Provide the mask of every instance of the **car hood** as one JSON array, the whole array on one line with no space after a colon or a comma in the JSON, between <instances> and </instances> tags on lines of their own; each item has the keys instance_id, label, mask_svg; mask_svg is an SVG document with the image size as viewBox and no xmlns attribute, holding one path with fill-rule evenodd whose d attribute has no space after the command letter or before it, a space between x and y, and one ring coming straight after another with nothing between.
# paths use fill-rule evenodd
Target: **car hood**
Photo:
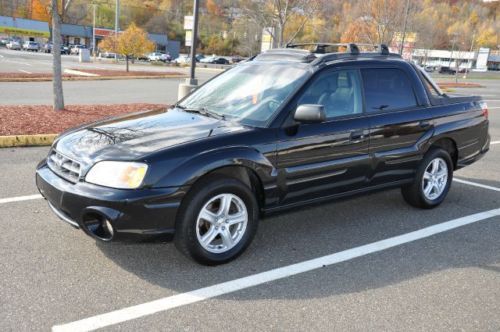
<instances>
[{"instance_id":1,"label":"car hood","mask_svg":"<svg viewBox=\"0 0 500 332\"><path fill-rule=\"evenodd\" d=\"M172 147L215 136L245 130L242 126L232 122L215 119L193 113L188 113L177 109L163 110L158 110L132 114L99 122L72 130L62 135L56 142L54 146L56 150L70 158L89 164L102 160L136 160L154 152Z\"/></svg>"}]
</instances>

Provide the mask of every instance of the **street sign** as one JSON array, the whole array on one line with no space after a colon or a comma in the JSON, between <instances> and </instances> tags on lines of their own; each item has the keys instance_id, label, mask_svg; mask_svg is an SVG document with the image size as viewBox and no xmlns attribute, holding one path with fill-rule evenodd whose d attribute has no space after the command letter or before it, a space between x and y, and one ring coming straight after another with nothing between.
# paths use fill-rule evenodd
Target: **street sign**
<instances>
[{"instance_id":1,"label":"street sign","mask_svg":"<svg viewBox=\"0 0 500 332\"><path fill-rule=\"evenodd\" d=\"M184 16L184 30L193 30L194 24L194 17L192 16Z\"/></svg>"},{"instance_id":2,"label":"street sign","mask_svg":"<svg viewBox=\"0 0 500 332\"><path fill-rule=\"evenodd\" d=\"M188 47L192 46L192 30L186 30L185 33L185 46Z\"/></svg>"}]
</instances>

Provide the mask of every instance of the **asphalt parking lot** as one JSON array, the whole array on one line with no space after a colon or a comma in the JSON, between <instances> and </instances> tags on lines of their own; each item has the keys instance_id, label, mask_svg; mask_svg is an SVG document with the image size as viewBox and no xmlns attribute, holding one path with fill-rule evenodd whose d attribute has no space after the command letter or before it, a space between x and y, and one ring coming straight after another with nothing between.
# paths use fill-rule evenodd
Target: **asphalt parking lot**
<instances>
[{"instance_id":1,"label":"asphalt parking lot","mask_svg":"<svg viewBox=\"0 0 500 332\"><path fill-rule=\"evenodd\" d=\"M445 202L434 210L419 210L406 205L397 189L294 211L262 220L254 242L240 258L229 264L217 267L200 266L182 256L172 244L159 241L144 243L99 243L66 225L51 213L46 203L38 197L34 181L34 169L38 161L45 157L48 148L0 149L0 224L2 228L0 235L0 331L60 330L75 331L101 327L105 330L149 331L282 330L342 330L367 331L433 330L500 331L500 80L481 80L482 88L456 90L461 94L481 94L488 101L492 145L489 153L477 163L455 173L456 180Z\"/></svg>"},{"instance_id":2,"label":"asphalt parking lot","mask_svg":"<svg viewBox=\"0 0 500 332\"><path fill-rule=\"evenodd\" d=\"M169 104L177 101L178 87L180 81L184 82L186 78L167 78L163 79L138 79L91 81L63 81L65 100L67 104L97 104L120 103L160 103ZM52 103L52 82L0 82L0 104L11 105L35 105ZM52 54L37 53L22 51L16 51L0 48L0 73L21 73L25 74L44 73L50 73L52 69ZM62 55L62 69L74 69L125 70L125 63L114 64L112 60L107 59L93 63L79 63L77 55ZM189 68L160 66L139 62L130 66L130 71L178 72L184 75L189 75ZM199 65L196 72L197 79L202 83L222 71L208 64L209 68L204 68ZM84 98L89 95L93 98Z\"/></svg>"}]
</instances>

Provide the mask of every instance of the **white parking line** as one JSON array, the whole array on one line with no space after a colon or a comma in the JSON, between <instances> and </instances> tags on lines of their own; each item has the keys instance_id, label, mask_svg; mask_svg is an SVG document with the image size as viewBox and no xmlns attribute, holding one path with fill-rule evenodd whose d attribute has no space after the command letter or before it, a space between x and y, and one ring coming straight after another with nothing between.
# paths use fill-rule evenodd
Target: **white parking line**
<instances>
[{"instance_id":1,"label":"white parking line","mask_svg":"<svg viewBox=\"0 0 500 332\"><path fill-rule=\"evenodd\" d=\"M29 74L31 74L33 73L25 70L19 69L18 70L18 71Z\"/></svg>"},{"instance_id":2,"label":"white parking line","mask_svg":"<svg viewBox=\"0 0 500 332\"><path fill-rule=\"evenodd\" d=\"M2 204L16 202L31 200L39 199L43 198L40 194L36 194L34 195L22 196L6 198L0 199L0 204Z\"/></svg>"},{"instance_id":3,"label":"white parking line","mask_svg":"<svg viewBox=\"0 0 500 332\"><path fill-rule=\"evenodd\" d=\"M454 181L460 183L469 185L482 188L500 192L500 188L482 184L475 182L473 182L457 178L453 178Z\"/></svg>"},{"instance_id":4,"label":"white parking line","mask_svg":"<svg viewBox=\"0 0 500 332\"><path fill-rule=\"evenodd\" d=\"M489 111L491 109L500 109L500 107L488 107Z\"/></svg>"},{"instance_id":5,"label":"white parking line","mask_svg":"<svg viewBox=\"0 0 500 332\"><path fill-rule=\"evenodd\" d=\"M441 223L415 231L328 255L260 273L180 294L102 314L62 325L53 326L51 330L55 332L64 331L90 331L146 316L209 299L219 296L299 274L353 259L373 253L378 252L404 244L425 238L463 226L494 217L500 216L500 209L494 209Z\"/></svg>"}]
</instances>

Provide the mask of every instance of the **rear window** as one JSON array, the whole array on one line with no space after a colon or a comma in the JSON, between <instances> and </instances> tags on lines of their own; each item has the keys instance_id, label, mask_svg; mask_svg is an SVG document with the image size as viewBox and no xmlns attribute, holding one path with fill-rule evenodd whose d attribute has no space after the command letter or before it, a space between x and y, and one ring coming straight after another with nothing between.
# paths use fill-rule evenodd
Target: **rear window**
<instances>
[{"instance_id":1,"label":"rear window","mask_svg":"<svg viewBox=\"0 0 500 332\"><path fill-rule=\"evenodd\" d=\"M417 103L410 80L404 72L398 69L379 68L379 69L361 69L365 97L366 112L373 112L387 110L396 110L415 107Z\"/></svg>"}]
</instances>

